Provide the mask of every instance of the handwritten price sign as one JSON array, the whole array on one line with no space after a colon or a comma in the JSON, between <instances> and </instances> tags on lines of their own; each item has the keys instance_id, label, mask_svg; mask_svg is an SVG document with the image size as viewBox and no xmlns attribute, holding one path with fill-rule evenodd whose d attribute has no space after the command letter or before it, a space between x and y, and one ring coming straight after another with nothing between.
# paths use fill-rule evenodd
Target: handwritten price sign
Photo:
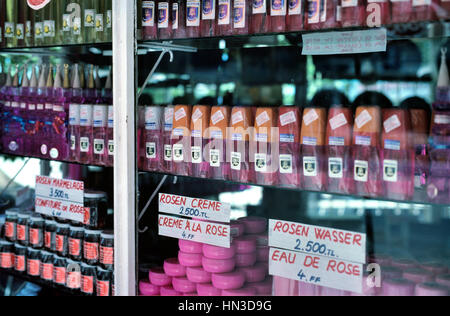
<instances>
[{"instance_id":1,"label":"handwritten price sign","mask_svg":"<svg viewBox=\"0 0 450 316\"><path fill-rule=\"evenodd\" d=\"M334 32L330 32L307 34L303 34L303 55L324 55L347 54L352 54L378 52L385 52L387 48L387 33L386 29L383 28L379 29L375 29L360 31Z\"/></svg>"}]
</instances>

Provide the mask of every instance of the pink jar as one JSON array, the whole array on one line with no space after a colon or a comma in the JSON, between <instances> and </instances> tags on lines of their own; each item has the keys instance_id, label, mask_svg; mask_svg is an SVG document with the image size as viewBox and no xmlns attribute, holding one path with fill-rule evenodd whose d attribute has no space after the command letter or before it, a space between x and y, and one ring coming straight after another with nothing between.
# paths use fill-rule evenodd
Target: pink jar
<instances>
[{"instance_id":1,"label":"pink jar","mask_svg":"<svg viewBox=\"0 0 450 316\"><path fill-rule=\"evenodd\" d=\"M266 279L267 273L268 272L266 266L257 264L257 265L249 267L244 267L237 270L245 274L246 283L257 283L262 282Z\"/></svg>"},{"instance_id":2,"label":"pink jar","mask_svg":"<svg viewBox=\"0 0 450 316\"><path fill-rule=\"evenodd\" d=\"M431 282L435 279L432 273L422 269L408 269L410 270L406 270L403 274L403 278L417 284L429 282Z\"/></svg>"},{"instance_id":3,"label":"pink jar","mask_svg":"<svg viewBox=\"0 0 450 316\"><path fill-rule=\"evenodd\" d=\"M272 277L268 277L262 282L256 283L252 283L251 286L256 289L257 295L262 296L271 296L272 294L273 281Z\"/></svg>"},{"instance_id":4,"label":"pink jar","mask_svg":"<svg viewBox=\"0 0 450 316\"><path fill-rule=\"evenodd\" d=\"M172 297L178 296L182 296L182 293L177 291L171 286L164 286L166 287L161 287L160 292L161 292L161 296L165 297L174 296Z\"/></svg>"},{"instance_id":5,"label":"pink jar","mask_svg":"<svg viewBox=\"0 0 450 316\"><path fill-rule=\"evenodd\" d=\"M197 284L197 292L199 296L221 296L222 291L219 289L215 288L212 284L208 283L209 284Z\"/></svg>"},{"instance_id":6,"label":"pink jar","mask_svg":"<svg viewBox=\"0 0 450 316\"><path fill-rule=\"evenodd\" d=\"M433 296L438 297L445 297L449 295L449 290L448 288L443 286L436 283L421 283L423 284L418 284L415 289L415 294L416 296L425 297L429 297Z\"/></svg>"},{"instance_id":7,"label":"pink jar","mask_svg":"<svg viewBox=\"0 0 450 316\"><path fill-rule=\"evenodd\" d=\"M212 259L204 257L202 259L202 265L205 271L212 273L225 273L230 272L234 270L236 265L236 262L234 258L230 259L222 260Z\"/></svg>"},{"instance_id":8,"label":"pink jar","mask_svg":"<svg viewBox=\"0 0 450 316\"><path fill-rule=\"evenodd\" d=\"M236 252L236 248L235 245L231 245L231 247L229 248L220 247L204 244L203 247L203 255L208 258L213 259L222 260L231 259L235 256Z\"/></svg>"},{"instance_id":9,"label":"pink jar","mask_svg":"<svg viewBox=\"0 0 450 316\"><path fill-rule=\"evenodd\" d=\"M245 233L245 227L244 223L237 221L231 221L230 224L230 228L231 234L230 232L231 237L236 238L243 236Z\"/></svg>"},{"instance_id":10,"label":"pink jar","mask_svg":"<svg viewBox=\"0 0 450 316\"><path fill-rule=\"evenodd\" d=\"M155 285L154 285L147 280L141 280L139 283L139 289L140 295L147 296L159 296L160 294L160 287Z\"/></svg>"},{"instance_id":11,"label":"pink jar","mask_svg":"<svg viewBox=\"0 0 450 316\"><path fill-rule=\"evenodd\" d=\"M243 267L249 267L254 266L257 260L257 256L256 252L252 252L254 253L236 254L235 258L236 262L236 267L242 268Z\"/></svg>"},{"instance_id":12,"label":"pink jar","mask_svg":"<svg viewBox=\"0 0 450 316\"><path fill-rule=\"evenodd\" d=\"M203 244L195 242L183 240L180 239L179 242L179 247L181 251L185 253L200 254L202 253L202 248Z\"/></svg>"},{"instance_id":13,"label":"pink jar","mask_svg":"<svg viewBox=\"0 0 450 316\"><path fill-rule=\"evenodd\" d=\"M186 269L186 272L187 278L190 282L197 283L211 283L211 273L205 271L203 268L199 267L190 267Z\"/></svg>"},{"instance_id":14,"label":"pink jar","mask_svg":"<svg viewBox=\"0 0 450 316\"><path fill-rule=\"evenodd\" d=\"M173 284L172 283L174 290L175 290L182 293L192 293L196 291L196 284L190 281L186 278L185 277L182 277L178 278L174 278L172 282Z\"/></svg>"},{"instance_id":15,"label":"pink jar","mask_svg":"<svg viewBox=\"0 0 450 316\"><path fill-rule=\"evenodd\" d=\"M178 255L178 259L180 264L185 267L201 267L202 265L202 254L192 253L187 253L180 251Z\"/></svg>"},{"instance_id":16,"label":"pink jar","mask_svg":"<svg viewBox=\"0 0 450 316\"><path fill-rule=\"evenodd\" d=\"M243 218L240 218L238 221L242 222L244 224L245 228L246 234L261 234L267 231L267 227L268 227L267 223L267 219L260 217L247 217Z\"/></svg>"},{"instance_id":17,"label":"pink jar","mask_svg":"<svg viewBox=\"0 0 450 316\"><path fill-rule=\"evenodd\" d=\"M248 286L250 287L245 287L240 289L234 290L223 290L222 292L222 296L226 297L230 297L234 296L239 297L251 296L255 296L257 293L256 289L254 287Z\"/></svg>"},{"instance_id":18,"label":"pink jar","mask_svg":"<svg viewBox=\"0 0 450 316\"><path fill-rule=\"evenodd\" d=\"M243 287L245 282L245 275L241 272L236 271L234 272L218 274L213 274L212 277L212 283L214 287L223 290L232 290L239 289Z\"/></svg>"},{"instance_id":19,"label":"pink jar","mask_svg":"<svg viewBox=\"0 0 450 316\"><path fill-rule=\"evenodd\" d=\"M186 274L186 267L182 266L177 258L173 258L165 260L164 265L164 270L167 275L171 277L184 277Z\"/></svg>"},{"instance_id":20,"label":"pink jar","mask_svg":"<svg viewBox=\"0 0 450 316\"><path fill-rule=\"evenodd\" d=\"M171 277L165 274L164 270L161 268L154 268L149 270L149 279L152 284L159 287L164 286L171 285L172 281Z\"/></svg>"},{"instance_id":21,"label":"pink jar","mask_svg":"<svg viewBox=\"0 0 450 316\"><path fill-rule=\"evenodd\" d=\"M390 280L386 280L383 284L382 292L384 296L414 296L415 292L415 283L412 282L404 279L394 279Z\"/></svg>"},{"instance_id":22,"label":"pink jar","mask_svg":"<svg viewBox=\"0 0 450 316\"><path fill-rule=\"evenodd\" d=\"M244 236L239 238L234 239L233 244L236 248L236 253L239 254L245 254L252 253L256 252L256 240L253 238L248 236Z\"/></svg>"}]
</instances>

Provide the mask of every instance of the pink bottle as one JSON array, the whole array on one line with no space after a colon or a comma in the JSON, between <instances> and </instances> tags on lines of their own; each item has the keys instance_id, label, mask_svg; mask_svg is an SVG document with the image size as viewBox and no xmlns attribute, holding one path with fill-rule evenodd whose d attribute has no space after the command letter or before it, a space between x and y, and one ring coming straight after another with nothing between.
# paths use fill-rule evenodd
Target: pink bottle
<instances>
[{"instance_id":1,"label":"pink bottle","mask_svg":"<svg viewBox=\"0 0 450 316\"><path fill-rule=\"evenodd\" d=\"M42 65L40 72L40 74L37 92L36 101L36 110L35 137L34 146L32 150L34 156L41 157L40 150L40 140L44 135L44 130L45 122L44 117L46 97L46 69L47 69L46 65Z\"/></svg>"},{"instance_id":2,"label":"pink bottle","mask_svg":"<svg viewBox=\"0 0 450 316\"><path fill-rule=\"evenodd\" d=\"M107 136L107 141L106 166L109 167L113 167L114 163L115 144L114 143L114 109L112 105L108 105L108 115Z\"/></svg>"},{"instance_id":3,"label":"pink bottle","mask_svg":"<svg viewBox=\"0 0 450 316\"><path fill-rule=\"evenodd\" d=\"M252 2L252 13L250 25L250 33L253 34L269 33L271 29L270 24L270 20L271 22L270 16L271 0L257 0Z\"/></svg>"},{"instance_id":4,"label":"pink bottle","mask_svg":"<svg viewBox=\"0 0 450 316\"><path fill-rule=\"evenodd\" d=\"M229 180L229 173L226 154L227 133L227 129L229 125L231 108L224 106L216 106L211 109L211 117L209 127L209 142L206 150L207 158L209 162L209 177L213 179L224 180Z\"/></svg>"},{"instance_id":5,"label":"pink bottle","mask_svg":"<svg viewBox=\"0 0 450 316\"><path fill-rule=\"evenodd\" d=\"M93 158L92 163L96 165L106 165L106 147L108 116L108 105L98 104L93 106Z\"/></svg>"},{"instance_id":6,"label":"pink bottle","mask_svg":"<svg viewBox=\"0 0 450 316\"><path fill-rule=\"evenodd\" d=\"M80 152L78 159L76 161L83 164L90 164L93 159L93 105L87 104L80 104L80 136L79 140Z\"/></svg>"},{"instance_id":7,"label":"pink bottle","mask_svg":"<svg viewBox=\"0 0 450 316\"><path fill-rule=\"evenodd\" d=\"M210 106L194 106L191 121L191 143L192 175L194 177L203 178L207 178L209 174L209 164L205 150L207 148L208 138L206 134L208 130L210 119Z\"/></svg>"},{"instance_id":8,"label":"pink bottle","mask_svg":"<svg viewBox=\"0 0 450 316\"><path fill-rule=\"evenodd\" d=\"M286 25L287 5L287 1L285 0L269 0L271 5L270 6L270 16L271 32L277 33L280 32L284 32L286 29Z\"/></svg>"},{"instance_id":9,"label":"pink bottle","mask_svg":"<svg viewBox=\"0 0 450 316\"><path fill-rule=\"evenodd\" d=\"M185 29L186 24L185 1L179 0L173 0L172 9L172 37L175 38L185 38L186 36L186 27Z\"/></svg>"},{"instance_id":10,"label":"pink bottle","mask_svg":"<svg viewBox=\"0 0 450 316\"><path fill-rule=\"evenodd\" d=\"M27 131L26 127L28 119L28 113L27 100L28 102L30 88L29 87L29 81L27 73L28 68L26 64L24 67L21 87L19 88L20 108L19 116L20 118L20 138L22 138L22 148L20 148L19 152L21 155L26 154L29 147L25 147L26 142L27 138Z\"/></svg>"},{"instance_id":11,"label":"pink bottle","mask_svg":"<svg viewBox=\"0 0 450 316\"><path fill-rule=\"evenodd\" d=\"M156 1L142 1L142 40L151 40L157 38L157 26L156 15L157 17L156 10Z\"/></svg>"},{"instance_id":12,"label":"pink bottle","mask_svg":"<svg viewBox=\"0 0 450 316\"><path fill-rule=\"evenodd\" d=\"M190 131L191 111L192 111L190 106L183 105L177 105L174 109L172 140L173 167L173 171L176 175L185 176L191 176L191 167L190 169L191 161L190 153L191 149L191 135Z\"/></svg>"},{"instance_id":13,"label":"pink bottle","mask_svg":"<svg viewBox=\"0 0 450 316\"><path fill-rule=\"evenodd\" d=\"M2 88L0 93L1 99L1 103L3 103L2 109L2 117L1 128L2 134L0 135L2 143L1 144L5 153L8 149L7 142L4 137L9 134L9 127L11 123L11 118L12 114L11 103L9 99L9 96L12 84L12 81L10 69L8 69L7 74L6 84Z\"/></svg>"},{"instance_id":14,"label":"pink bottle","mask_svg":"<svg viewBox=\"0 0 450 316\"><path fill-rule=\"evenodd\" d=\"M144 134L145 148L145 158L144 162L143 169L147 171L160 171L162 166L163 153L162 144L162 132L163 108L158 106L148 106L145 110L145 130Z\"/></svg>"},{"instance_id":15,"label":"pink bottle","mask_svg":"<svg viewBox=\"0 0 450 316\"><path fill-rule=\"evenodd\" d=\"M168 106L164 108L164 127L162 139L163 143L163 152L164 150L162 165L162 171L168 173L173 173L173 160L172 145L171 141L173 128L174 110L174 106Z\"/></svg>"},{"instance_id":16,"label":"pink bottle","mask_svg":"<svg viewBox=\"0 0 450 316\"><path fill-rule=\"evenodd\" d=\"M233 35L247 35L249 32L249 27L251 15L252 5L252 0L233 0Z\"/></svg>"},{"instance_id":17,"label":"pink bottle","mask_svg":"<svg viewBox=\"0 0 450 316\"><path fill-rule=\"evenodd\" d=\"M301 125L301 110L296 107L281 107L279 110L278 126L279 130L279 160L280 164L279 173L279 185L285 187L299 187L300 183L302 166L301 157L300 135Z\"/></svg>"},{"instance_id":18,"label":"pink bottle","mask_svg":"<svg viewBox=\"0 0 450 316\"><path fill-rule=\"evenodd\" d=\"M218 0L218 8L217 31L217 35L222 36L228 36L232 34L233 34L233 13L232 0Z\"/></svg>"},{"instance_id":19,"label":"pink bottle","mask_svg":"<svg viewBox=\"0 0 450 316\"><path fill-rule=\"evenodd\" d=\"M23 150L23 139L20 135L21 126L20 121L20 106L19 83L19 68L17 65L16 70L16 74L12 80L12 84L7 90L6 96L8 112L11 113L7 116L7 120L5 123L5 134L3 137L3 147L5 153L18 154Z\"/></svg>"},{"instance_id":20,"label":"pink bottle","mask_svg":"<svg viewBox=\"0 0 450 316\"><path fill-rule=\"evenodd\" d=\"M43 126L41 130L41 134L38 140L39 153L39 157L47 159L50 159L50 151L53 140L54 135L53 128L52 123L53 125L54 110L53 112L54 104L54 92L53 88L54 84L53 73L53 67L54 66L50 65L47 80L46 86L46 90L44 102L44 109L42 112L42 117Z\"/></svg>"},{"instance_id":21,"label":"pink bottle","mask_svg":"<svg viewBox=\"0 0 450 316\"><path fill-rule=\"evenodd\" d=\"M69 138L70 142L69 159L70 161L77 162L79 161L80 153L80 105L84 103L83 92L81 85L79 68L78 64L75 64L72 70L73 81L72 88L71 102L69 106Z\"/></svg>"},{"instance_id":22,"label":"pink bottle","mask_svg":"<svg viewBox=\"0 0 450 316\"><path fill-rule=\"evenodd\" d=\"M37 102L37 88L38 84L36 72L36 68L34 65L32 68L32 73L30 81L28 97L26 101L27 105L26 126L26 134L24 146L27 155L35 155L35 152L33 152L37 130L36 102Z\"/></svg>"}]
</instances>

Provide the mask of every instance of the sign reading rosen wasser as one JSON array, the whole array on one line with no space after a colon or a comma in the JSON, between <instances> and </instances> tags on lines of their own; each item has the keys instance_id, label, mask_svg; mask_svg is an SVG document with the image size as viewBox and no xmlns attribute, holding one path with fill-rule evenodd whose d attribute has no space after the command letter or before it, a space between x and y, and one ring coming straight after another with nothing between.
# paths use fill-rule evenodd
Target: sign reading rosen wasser
<instances>
[{"instance_id":1,"label":"sign reading rosen wasser","mask_svg":"<svg viewBox=\"0 0 450 316\"><path fill-rule=\"evenodd\" d=\"M186 240L229 248L231 241L230 226L221 224L208 222L209 221L230 223L231 205L219 202L195 198L191 198L168 194L159 194L159 212L174 215L178 217L161 214L159 216L159 235Z\"/></svg>"},{"instance_id":2,"label":"sign reading rosen wasser","mask_svg":"<svg viewBox=\"0 0 450 316\"><path fill-rule=\"evenodd\" d=\"M89 213L88 209L84 209L84 183L79 181L59 179L55 179L43 176L36 176L35 203L36 212L44 215L57 217L83 223L86 222L86 217Z\"/></svg>"},{"instance_id":3,"label":"sign reading rosen wasser","mask_svg":"<svg viewBox=\"0 0 450 316\"><path fill-rule=\"evenodd\" d=\"M271 248L269 266L271 275L279 276L307 283L343 290L362 293L363 271L363 265L366 261L366 235L352 232L277 220L270 220L269 225L269 244Z\"/></svg>"}]
</instances>

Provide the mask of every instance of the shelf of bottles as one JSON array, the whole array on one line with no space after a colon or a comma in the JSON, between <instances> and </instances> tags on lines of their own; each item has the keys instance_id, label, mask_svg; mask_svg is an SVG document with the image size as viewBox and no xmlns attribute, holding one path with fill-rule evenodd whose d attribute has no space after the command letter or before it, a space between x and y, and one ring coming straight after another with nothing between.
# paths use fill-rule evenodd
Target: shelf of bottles
<instances>
[{"instance_id":1,"label":"shelf of bottles","mask_svg":"<svg viewBox=\"0 0 450 316\"><path fill-rule=\"evenodd\" d=\"M0 49L6 49L30 47L62 46L71 45L80 45L98 43L110 43L112 39L112 0L0 0Z\"/></svg>"}]
</instances>

